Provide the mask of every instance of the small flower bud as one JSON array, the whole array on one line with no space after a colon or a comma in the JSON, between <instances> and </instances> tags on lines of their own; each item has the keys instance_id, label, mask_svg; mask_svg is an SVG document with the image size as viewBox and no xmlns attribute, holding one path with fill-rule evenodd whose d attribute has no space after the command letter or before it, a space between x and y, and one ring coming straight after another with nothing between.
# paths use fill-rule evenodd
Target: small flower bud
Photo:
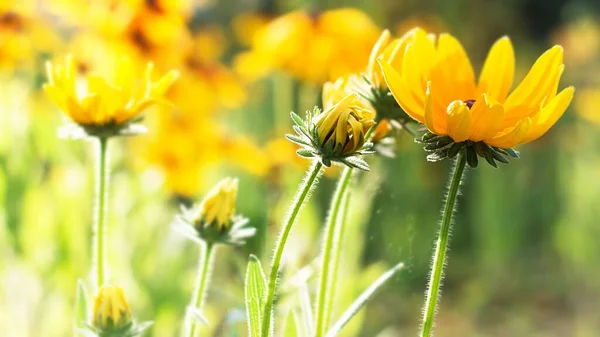
<instances>
[{"instance_id":1,"label":"small flower bud","mask_svg":"<svg viewBox=\"0 0 600 337\"><path fill-rule=\"evenodd\" d=\"M193 239L211 243L223 243L233 245L239 245L244 243L247 238L252 237L255 233L255 228L245 227L249 220L245 218L235 214L235 203L237 196L238 180L233 178L225 178L216 185L205 197L199 205L190 209L182 208L182 213L176 217L175 225L187 236Z\"/></svg>"},{"instance_id":2,"label":"small flower bud","mask_svg":"<svg viewBox=\"0 0 600 337\"><path fill-rule=\"evenodd\" d=\"M126 300L122 288L115 286L103 286L99 291L95 301L93 321L93 326L101 333L107 334L128 331L133 323L132 314L129 306Z\"/></svg>"},{"instance_id":3,"label":"small flower bud","mask_svg":"<svg viewBox=\"0 0 600 337\"><path fill-rule=\"evenodd\" d=\"M237 195L238 179L226 178L221 181L206 195L199 207L199 211L195 220L196 226L215 226L220 230L224 230L231 226L232 220L235 210L235 202Z\"/></svg>"}]
</instances>

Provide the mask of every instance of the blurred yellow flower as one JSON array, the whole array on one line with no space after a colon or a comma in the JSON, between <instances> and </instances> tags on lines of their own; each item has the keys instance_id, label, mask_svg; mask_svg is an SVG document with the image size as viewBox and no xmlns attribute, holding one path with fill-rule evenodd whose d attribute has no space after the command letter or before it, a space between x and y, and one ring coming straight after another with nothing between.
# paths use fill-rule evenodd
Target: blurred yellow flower
<instances>
[{"instance_id":1,"label":"blurred yellow flower","mask_svg":"<svg viewBox=\"0 0 600 337\"><path fill-rule=\"evenodd\" d=\"M579 115L587 120L596 124L596 125L600 125L600 89L594 88L592 89L584 89L579 92L574 102L576 111Z\"/></svg>"},{"instance_id":2,"label":"blurred yellow flower","mask_svg":"<svg viewBox=\"0 0 600 337\"><path fill-rule=\"evenodd\" d=\"M238 56L235 67L243 77L252 80L265 75L274 70L282 70L302 80L317 83L323 83L328 80L333 80L341 76L361 71L367 62L369 53L373 44L377 39L379 30L367 16L359 10L351 8L341 8L322 12L315 15L304 11L295 11L277 18L261 29L254 35L251 50Z\"/></svg>"},{"instance_id":3,"label":"blurred yellow flower","mask_svg":"<svg viewBox=\"0 0 600 337\"><path fill-rule=\"evenodd\" d=\"M238 181L237 179L229 178L225 178L218 183L205 197L199 207L199 211L196 222L201 222L208 226L215 226L221 230L228 228L232 223L232 219L235 213L235 202L237 197Z\"/></svg>"},{"instance_id":4,"label":"blurred yellow flower","mask_svg":"<svg viewBox=\"0 0 600 337\"><path fill-rule=\"evenodd\" d=\"M152 105L163 100L163 96L179 75L177 71L171 71L157 81L152 80L152 64L147 65L146 80L143 88L139 90L136 76L133 65L129 59L123 58L118 67L114 69L115 73L111 83L104 78L94 74L87 74L85 85L79 86L77 82L77 72L73 58L67 55L64 63L47 63L47 71L48 81L43 87L45 91L52 101L76 123L85 127L113 127L122 125L129 122L139 116L142 111Z\"/></svg>"},{"instance_id":5,"label":"blurred yellow flower","mask_svg":"<svg viewBox=\"0 0 600 337\"><path fill-rule=\"evenodd\" d=\"M131 310L126 300L122 288L115 286L103 286L99 291L95 301L93 316L93 326L97 329L103 332L111 332L125 330L132 325L133 321Z\"/></svg>"},{"instance_id":6,"label":"blurred yellow flower","mask_svg":"<svg viewBox=\"0 0 600 337\"><path fill-rule=\"evenodd\" d=\"M493 46L488 55L477 84L472 66L461 44L450 34L440 34L436 45L433 40L424 30L417 28L408 33L403 39L408 39L402 54L402 66L394 66L383 60L379 60L386 82L399 105L414 119L425 124L432 134L450 136L455 143L467 141L480 142L500 148L509 148L532 141L546 133L562 115L573 98L574 88L568 87L557 94L558 84L563 71L563 49L559 46L553 47L540 56L522 82L508 95L513 82L515 62L513 48L508 36L501 38Z\"/></svg>"},{"instance_id":7,"label":"blurred yellow flower","mask_svg":"<svg viewBox=\"0 0 600 337\"><path fill-rule=\"evenodd\" d=\"M600 24L596 18L590 17L579 17L578 19L562 26L553 34L553 41L565 47L565 62L570 66L577 66L587 62L597 60L600 53Z\"/></svg>"}]
</instances>

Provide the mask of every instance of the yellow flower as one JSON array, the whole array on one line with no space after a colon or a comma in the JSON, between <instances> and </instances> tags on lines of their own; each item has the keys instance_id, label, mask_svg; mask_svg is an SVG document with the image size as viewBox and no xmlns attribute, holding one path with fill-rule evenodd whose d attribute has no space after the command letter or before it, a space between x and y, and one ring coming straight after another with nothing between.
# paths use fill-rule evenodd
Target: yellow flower
<instances>
[{"instance_id":1,"label":"yellow flower","mask_svg":"<svg viewBox=\"0 0 600 337\"><path fill-rule=\"evenodd\" d=\"M600 125L600 113L598 110L600 106L600 89L594 88L589 88L580 91L574 103L575 105L576 111L579 115L587 120L596 124L596 125Z\"/></svg>"},{"instance_id":2,"label":"yellow flower","mask_svg":"<svg viewBox=\"0 0 600 337\"><path fill-rule=\"evenodd\" d=\"M353 73L361 71L367 63L369 52L379 33L378 29L368 17L357 9L347 8L343 8L321 12L315 15L304 11L294 11L279 17L260 29L253 38L251 51L241 54L236 60L236 68L240 74L250 80L263 76L274 70L282 70L304 81L320 83Z\"/></svg>"},{"instance_id":3,"label":"yellow flower","mask_svg":"<svg viewBox=\"0 0 600 337\"><path fill-rule=\"evenodd\" d=\"M103 286L99 291L95 300L93 322L93 326L98 330L106 332L122 330L130 327L133 322L132 314L129 306L126 300L122 288L115 286Z\"/></svg>"},{"instance_id":4,"label":"yellow flower","mask_svg":"<svg viewBox=\"0 0 600 337\"><path fill-rule=\"evenodd\" d=\"M380 64L387 84L397 102L414 119L425 124L432 134L450 136L455 143L467 141L480 142L499 148L509 148L532 141L546 133L562 115L572 100L574 88L568 87L557 94L558 84L563 71L563 49L559 46L553 47L540 56L522 82L509 94L513 82L515 62L513 48L508 36L499 39L490 50L477 84L472 66L461 44L450 34L441 34L436 43L424 30L416 28L403 37L407 42L402 52L402 65L394 66L381 59Z\"/></svg>"},{"instance_id":5,"label":"yellow flower","mask_svg":"<svg viewBox=\"0 0 600 337\"><path fill-rule=\"evenodd\" d=\"M318 132L318 137L321 144L324 148L329 143L333 143L333 153L342 156L348 155L358 151L364 146L366 133L375 123L372 117L374 115L372 111L365 108L356 94L350 94L343 98L335 105L324 111L316 117L314 122Z\"/></svg>"},{"instance_id":6,"label":"yellow flower","mask_svg":"<svg viewBox=\"0 0 600 337\"><path fill-rule=\"evenodd\" d=\"M235 210L235 203L237 195L238 181L237 179L225 178L216 185L206 196L203 200L199 208L199 213L197 216L198 219L208 226L214 225L221 229L226 229L231 225Z\"/></svg>"},{"instance_id":7,"label":"yellow flower","mask_svg":"<svg viewBox=\"0 0 600 337\"><path fill-rule=\"evenodd\" d=\"M114 79L111 83L104 78L94 74L87 74L85 85L79 86L76 79L77 75L75 63L69 55L63 64L47 63L48 83L44 84L44 89L50 99L76 123L84 127L118 127L131 121L140 115L143 110L154 104L163 100L163 96L179 75L177 71L171 71L157 81L153 81L151 76L153 67L150 63L147 68L145 85L138 91L133 64L127 59L122 59L115 71Z\"/></svg>"}]
</instances>

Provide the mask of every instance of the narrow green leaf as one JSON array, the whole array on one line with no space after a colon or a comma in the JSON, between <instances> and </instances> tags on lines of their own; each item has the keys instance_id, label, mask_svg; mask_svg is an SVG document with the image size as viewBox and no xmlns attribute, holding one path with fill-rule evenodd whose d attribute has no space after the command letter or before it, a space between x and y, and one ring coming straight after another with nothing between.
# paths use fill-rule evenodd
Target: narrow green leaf
<instances>
[{"instance_id":1,"label":"narrow green leaf","mask_svg":"<svg viewBox=\"0 0 600 337\"><path fill-rule=\"evenodd\" d=\"M302 337L302 332L300 329L300 325L298 321L297 315L292 311L290 311L287 318L286 322L283 336L288 337Z\"/></svg>"},{"instance_id":2,"label":"narrow green leaf","mask_svg":"<svg viewBox=\"0 0 600 337\"><path fill-rule=\"evenodd\" d=\"M84 282L80 279L77 284L76 307L76 315L74 323L75 333L75 337L80 337L85 336L85 333L81 330L86 328L88 323L88 295L85 286Z\"/></svg>"},{"instance_id":3,"label":"narrow green leaf","mask_svg":"<svg viewBox=\"0 0 600 337\"><path fill-rule=\"evenodd\" d=\"M327 333L325 337L334 337L338 335L341 330L356 314L374 295L378 290L398 272L404 268L404 263L400 263L395 266L383 274L364 291L351 305L342 315L339 320L335 323Z\"/></svg>"},{"instance_id":4,"label":"narrow green leaf","mask_svg":"<svg viewBox=\"0 0 600 337\"><path fill-rule=\"evenodd\" d=\"M302 118L294 112L291 112L290 114L292 119L295 124L302 128L306 128L306 125Z\"/></svg>"},{"instance_id":5,"label":"narrow green leaf","mask_svg":"<svg viewBox=\"0 0 600 337\"><path fill-rule=\"evenodd\" d=\"M314 157L314 155L310 150L304 149L299 149L295 152L300 156L306 158L310 158Z\"/></svg>"},{"instance_id":6,"label":"narrow green leaf","mask_svg":"<svg viewBox=\"0 0 600 337\"><path fill-rule=\"evenodd\" d=\"M289 134L286 134L285 137L289 140L293 142L301 145L310 146L310 145L308 142L301 138L297 136Z\"/></svg>"},{"instance_id":7,"label":"narrow green leaf","mask_svg":"<svg viewBox=\"0 0 600 337\"><path fill-rule=\"evenodd\" d=\"M261 309L264 305L266 285L266 279L260 262L256 256L250 254L245 281L245 298L249 337L259 337L260 335L262 313Z\"/></svg>"}]
</instances>

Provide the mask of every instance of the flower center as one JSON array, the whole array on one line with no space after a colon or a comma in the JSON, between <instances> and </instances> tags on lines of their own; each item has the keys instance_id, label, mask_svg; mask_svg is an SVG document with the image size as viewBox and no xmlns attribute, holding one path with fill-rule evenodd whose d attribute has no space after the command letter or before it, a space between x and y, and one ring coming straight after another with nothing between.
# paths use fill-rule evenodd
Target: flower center
<instances>
[{"instance_id":1,"label":"flower center","mask_svg":"<svg viewBox=\"0 0 600 337\"><path fill-rule=\"evenodd\" d=\"M467 106L470 110L474 104L477 101L473 99L469 99L471 100L465 100L464 102Z\"/></svg>"}]
</instances>

